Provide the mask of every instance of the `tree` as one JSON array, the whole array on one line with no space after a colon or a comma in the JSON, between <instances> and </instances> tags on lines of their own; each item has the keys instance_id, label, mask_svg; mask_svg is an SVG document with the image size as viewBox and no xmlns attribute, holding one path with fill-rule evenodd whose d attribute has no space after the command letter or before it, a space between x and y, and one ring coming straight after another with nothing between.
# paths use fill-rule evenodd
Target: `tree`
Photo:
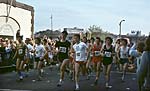
<instances>
[{"instance_id":1,"label":"tree","mask_svg":"<svg viewBox=\"0 0 150 91\"><path fill-rule=\"evenodd\" d=\"M102 32L102 28L99 26L93 25L91 26L87 29L91 32L100 32L101 33Z\"/></svg>"},{"instance_id":2,"label":"tree","mask_svg":"<svg viewBox=\"0 0 150 91\"><path fill-rule=\"evenodd\" d=\"M103 31L101 27L96 25L93 25L88 28L89 34L89 38L94 37L101 37L102 39L102 35Z\"/></svg>"},{"instance_id":3,"label":"tree","mask_svg":"<svg viewBox=\"0 0 150 91\"><path fill-rule=\"evenodd\" d=\"M110 35L111 34L107 31L103 31L103 30L100 26L94 25L93 25L88 28L89 34L90 37L88 38L95 37L100 37L103 41L105 38L105 37Z\"/></svg>"}]
</instances>

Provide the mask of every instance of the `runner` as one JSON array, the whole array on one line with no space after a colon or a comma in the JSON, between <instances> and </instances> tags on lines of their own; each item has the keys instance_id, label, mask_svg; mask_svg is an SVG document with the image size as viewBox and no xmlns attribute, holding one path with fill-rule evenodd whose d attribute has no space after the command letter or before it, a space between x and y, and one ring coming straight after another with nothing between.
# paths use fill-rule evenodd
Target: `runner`
<instances>
[{"instance_id":1,"label":"runner","mask_svg":"<svg viewBox=\"0 0 150 91\"><path fill-rule=\"evenodd\" d=\"M38 70L38 80L41 81L42 79L43 68L42 70L44 57L46 54L46 52L44 47L41 43L41 39L40 38L36 38L35 41L36 46L35 44L35 51L34 49L35 55L35 68L39 69Z\"/></svg>"},{"instance_id":2,"label":"runner","mask_svg":"<svg viewBox=\"0 0 150 91\"><path fill-rule=\"evenodd\" d=\"M30 67L30 64L32 60L32 53L31 52L33 51L33 47L30 42L31 42L31 39L27 38L25 41L27 48L26 55L25 53L26 57L25 62L23 68L25 69L26 73L24 76L28 76L28 72Z\"/></svg>"},{"instance_id":3,"label":"runner","mask_svg":"<svg viewBox=\"0 0 150 91\"><path fill-rule=\"evenodd\" d=\"M52 43L51 42L53 41L48 40L48 44L49 48L48 56L50 61L49 65L49 69L52 70L53 66L54 60L53 61L54 56Z\"/></svg>"},{"instance_id":4,"label":"runner","mask_svg":"<svg viewBox=\"0 0 150 91\"><path fill-rule=\"evenodd\" d=\"M46 61L46 65L50 65L50 61L49 54L51 53L51 49L49 45L48 46L48 41L49 40L45 39L43 40L43 44L45 48L46 52L44 58Z\"/></svg>"},{"instance_id":5,"label":"runner","mask_svg":"<svg viewBox=\"0 0 150 91\"><path fill-rule=\"evenodd\" d=\"M91 40L87 40L87 44L89 52L87 56L86 70L87 74L87 80L89 80L91 76L92 72L92 66L91 62L93 54L92 53L92 49L94 42L95 39L92 37Z\"/></svg>"},{"instance_id":6,"label":"runner","mask_svg":"<svg viewBox=\"0 0 150 91\"><path fill-rule=\"evenodd\" d=\"M105 40L105 44L102 49L103 57L104 72L105 76L106 84L105 82L105 86L106 88L110 88L113 87L109 85L110 75L111 68L113 59L114 47L113 49L112 43L113 41L111 37L106 37Z\"/></svg>"},{"instance_id":7,"label":"runner","mask_svg":"<svg viewBox=\"0 0 150 91\"><path fill-rule=\"evenodd\" d=\"M79 72L81 66L86 64L86 60L85 56L87 53L85 52L88 52L88 48L86 44L84 42L80 42L80 35L79 34L75 34L74 37L75 42L76 42L73 46L72 50L70 51L73 53L75 53L75 82L76 86L75 84L75 90L78 91L79 89L79 74L80 70Z\"/></svg>"},{"instance_id":8,"label":"runner","mask_svg":"<svg viewBox=\"0 0 150 91\"><path fill-rule=\"evenodd\" d=\"M23 72L23 67L25 59L25 55L27 48L24 42L22 41L23 37L24 36L18 36L18 43L16 47L16 52L13 58L13 60L16 56L17 57L16 66L16 70L19 76L19 80L23 80L23 75L22 70Z\"/></svg>"},{"instance_id":9,"label":"runner","mask_svg":"<svg viewBox=\"0 0 150 91\"><path fill-rule=\"evenodd\" d=\"M70 42L66 40L67 35L68 35L67 31L64 31L62 32L60 37L62 37L60 39L62 40L58 41L57 41L55 45L56 49L59 49L57 51L58 59L61 64L60 69L60 79L57 85L57 86L61 86L63 82L64 78L64 76L65 68L69 61L69 54L68 56L69 52L69 49L71 45L71 43Z\"/></svg>"},{"instance_id":10,"label":"runner","mask_svg":"<svg viewBox=\"0 0 150 91\"><path fill-rule=\"evenodd\" d=\"M128 59L129 55L129 47L127 45L128 43L126 39L121 39L121 46L120 46L118 54L118 58L120 62L120 67L123 71L122 78L121 77L122 81L124 81L125 76L128 63L129 63Z\"/></svg>"},{"instance_id":11,"label":"runner","mask_svg":"<svg viewBox=\"0 0 150 91\"><path fill-rule=\"evenodd\" d=\"M90 77L92 73L93 67L91 62L92 62L93 55L92 50L95 40L93 36L90 40L90 43L88 45L89 53L86 65L87 70L88 69L87 73L88 71L88 79Z\"/></svg>"},{"instance_id":12,"label":"runner","mask_svg":"<svg viewBox=\"0 0 150 91\"><path fill-rule=\"evenodd\" d=\"M93 55L92 60L94 69L96 73L96 77L95 80L94 85L97 85L99 76L100 76L101 60L102 62L101 50L102 46L100 37L96 37L96 41L94 45L93 46L92 51Z\"/></svg>"},{"instance_id":13,"label":"runner","mask_svg":"<svg viewBox=\"0 0 150 91\"><path fill-rule=\"evenodd\" d=\"M90 55L86 54L88 53L86 49L85 52L86 53L85 58L86 64L84 64L81 66L82 72L83 75L86 76L86 80L89 80L90 78L89 71L88 73L89 68L89 64L88 59ZM87 38L85 37L83 37L82 41L82 43L83 41L90 50L90 44L87 42Z\"/></svg>"},{"instance_id":14,"label":"runner","mask_svg":"<svg viewBox=\"0 0 150 91\"><path fill-rule=\"evenodd\" d=\"M70 54L69 59L70 63L69 61L70 74L70 78L73 82L75 80L75 76L74 65L75 57L74 53L71 52L71 48L72 49L74 44L75 44L74 38L72 38L71 43Z\"/></svg>"},{"instance_id":15,"label":"runner","mask_svg":"<svg viewBox=\"0 0 150 91\"><path fill-rule=\"evenodd\" d=\"M119 56L115 55L114 60L114 62L116 70L120 71L119 62L118 57ZM117 39L116 43L115 44L115 53L118 54L120 46L120 39Z\"/></svg>"}]
</instances>

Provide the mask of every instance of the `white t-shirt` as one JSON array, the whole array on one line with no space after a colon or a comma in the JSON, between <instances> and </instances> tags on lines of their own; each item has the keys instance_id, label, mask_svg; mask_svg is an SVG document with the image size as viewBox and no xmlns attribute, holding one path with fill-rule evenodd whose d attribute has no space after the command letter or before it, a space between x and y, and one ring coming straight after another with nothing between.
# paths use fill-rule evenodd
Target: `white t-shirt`
<instances>
[{"instance_id":1,"label":"white t-shirt","mask_svg":"<svg viewBox=\"0 0 150 91\"><path fill-rule=\"evenodd\" d=\"M73 49L75 50L75 57L76 61L86 61L86 54L87 56L86 49L88 48L86 44L84 42L80 42L78 45L77 43L73 45Z\"/></svg>"},{"instance_id":2,"label":"white t-shirt","mask_svg":"<svg viewBox=\"0 0 150 91\"><path fill-rule=\"evenodd\" d=\"M45 50L44 46L41 44L40 45L36 45L35 48L36 52L35 50L35 57L39 57L39 58L44 56Z\"/></svg>"},{"instance_id":3,"label":"white t-shirt","mask_svg":"<svg viewBox=\"0 0 150 91\"><path fill-rule=\"evenodd\" d=\"M32 51L33 50L33 46L30 44L27 45L28 51Z\"/></svg>"},{"instance_id":4,"label":"white t-shirt","mask_svg":"<svg viewBox=\"0 0 150 91\"><path fill-rule=\"evenodd\" d=\"M30 44L28 44L27 47L28 48L27 55L28 56L31 58L32 52L31 51L33 50L33 46Z\"/></svg>"},{"instance_id":5,"label":"white t-shirt","mask_svg":"<svg viewBox=\"0 0 150 91\"><path fill-rule=\"evenodd\" d=\"M7 53L11 51L11 45L9 43L8 46L5 47L5 50Z\"/></svg>"},{"instance_id":6,"label":"white t-shirt","mask_svg":"<svg viewBox=\"0 0 150 91\"><path fill-rule=\"evenodd\" d=\"M129 55L136 57L138 54L137 53L136 46L137 46L135 42L130 49L129 51Z\"/></svg>"},{"instance_id":7,"label":"white t-shirt","mask_svg":"<svg viewBox=\"0 0 150 91\"><path fill-rule=\"evenodd\" d=\"M48 57L52 59L53 58L52 47L53 46L48 45L48 51L49 49L48 56Z\"/></svg>"}]
</instances>

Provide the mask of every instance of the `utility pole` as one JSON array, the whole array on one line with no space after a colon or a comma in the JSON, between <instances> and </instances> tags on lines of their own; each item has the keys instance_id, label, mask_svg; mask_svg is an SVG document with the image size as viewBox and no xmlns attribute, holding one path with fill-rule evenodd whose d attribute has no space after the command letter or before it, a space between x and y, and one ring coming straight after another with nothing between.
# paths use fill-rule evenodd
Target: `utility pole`
<instances>
[{"instance_id":1,"label":"utility pole","mask_svg":"<svg viewBox=\"0 0 150 91\"><path fill-rule=\"evenodd\" d=\"M51 20L51 29L53 32L53 18L52 13L50 18Z\"/></svg>"}]
</instances>

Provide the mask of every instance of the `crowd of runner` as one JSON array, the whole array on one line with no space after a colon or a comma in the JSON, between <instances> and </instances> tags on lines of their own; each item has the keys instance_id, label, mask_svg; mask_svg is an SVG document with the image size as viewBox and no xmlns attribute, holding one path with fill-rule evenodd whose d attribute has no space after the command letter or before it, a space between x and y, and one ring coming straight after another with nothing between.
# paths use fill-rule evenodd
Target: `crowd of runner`
<instances>
[{"instance_id":1,"label":"crowd of runner","mask_svg":"<svg viewBox=\"0 0 150 91\"><path fill-rule=\"evenodd\" d=\"M60 78L57 85L59 87L63 85L64 83L65 73L67 70L70 74L71 78L75 83L75 90L78 91L80 90L79 82L80 76L85 76L88 81L89 81L91 72L95 72L95 79L93 83L93 85L98 85L99 78L101 73L104 73L105 77L105 87L107 88L111 88L113 87L109 84L111 76L112 64L115 66L116 70L122 72L121 80L124 82L125 80L127 70L129 70L136 69L136 70L138 77L139 89L142 89L143 83L146 76L147 81L145 85L143 86L148 88L150 84L150 75L146 74L150 74L150 70L148 70L144 67L146 67L150 66L150 65L148 65L147 61L143 63L144 60L148 60L146 56L149 55L150 47L149 48L150 42L150 37L145 38L146 42L142 41L135 42L133 45L129 44L128 40L124 38L121 38L115 41L110 37L106 37L105 40L101 40L101 38L99 37L93 37L88 40L86 36L81 39L81 38L80 34L74 34L74 35L71 41L66 40L68 34L67 31L63 31L60 36L59 40L55 41L46 37L42 38L37 37L33 40L34 39L27 38L24 43L23 40L23 36L19 36L17 37L17 41L15 42L9 40L5 40L5 41L1 39L1 47L5 47L5 51L9 53L12 58L12 60L16 60L16 71L18 75L19 81L23 80L25 76L27 76L26 72L28 72L30 68L31 63L33 63L34 67L34 69L37 70L37 74L38 72L37 78L39 81L43 79L43 71L44 73L43 67L48 66L52 67L52 62L56 61L59 65L60 74ZM145 58L142 57L145 55ZM145 54L148 52L149 54ZM0 57L2 57L1 53Z\"/></svg>"}]
</instances>

